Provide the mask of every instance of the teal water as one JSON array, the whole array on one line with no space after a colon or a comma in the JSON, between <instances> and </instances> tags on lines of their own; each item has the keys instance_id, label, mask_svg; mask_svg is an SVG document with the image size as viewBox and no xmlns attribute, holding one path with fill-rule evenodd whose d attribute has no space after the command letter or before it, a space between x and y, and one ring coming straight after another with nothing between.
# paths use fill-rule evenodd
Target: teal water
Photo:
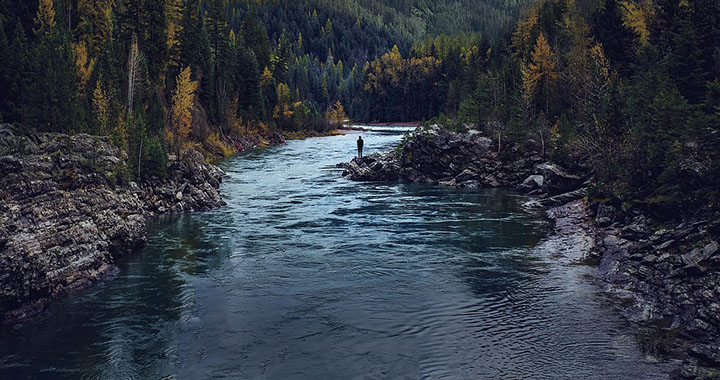
<instances>
[{"instance_id":1,"label":"teal water","mask_svg":"<svg viewBox=\"0 0 720 380\"><path fill-rule=\"evenodd\" d=\"M349 182L341 177L335 163L350 160L357 134L290 142L285 146L228 160L221 165L228 175L221 190L229 206L215 211L158 219L150 223L148 247L121 261L119 275L54 304L45 317L0 329L0 379L207 379L211 378L250 379L666 379L670 364L644 354L636 332L617 316L592 279L593 268L573 264L565 257L568 249L547 236L552 226L542 215L528 213L520 206L527 198L500 190L464 190L427 186ZM364 133L366 154L391 149L400 139L399 133Z\"/></svg>"}]
</instances>

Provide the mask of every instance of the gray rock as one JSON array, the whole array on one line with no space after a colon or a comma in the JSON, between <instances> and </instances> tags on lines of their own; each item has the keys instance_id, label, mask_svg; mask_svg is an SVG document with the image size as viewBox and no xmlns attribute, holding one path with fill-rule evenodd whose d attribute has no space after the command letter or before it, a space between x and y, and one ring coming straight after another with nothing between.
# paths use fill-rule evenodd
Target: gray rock
<instances>
[{"instance_id":1,"label":"gray rock","mask_svg":"<svg viewBox=\"0 0 720 380\"><path fill-rule=\"evenodd\" d=\"M682 262L689 267L699 267L700 263L710 257L705 251L696 248L691 251L681 256Z\"/></svg>"},{"instance_id":2,"label":"gray rock","mask_svg":"<svg viewBox=\"0 0 720 380\"><path fill-rule=\"evenodd\" d=\"M606 227L612 224L612 220L610 218L606 217L601 217L597 219L596 220L596 225L599 227Z\"/></svg>"},{"instance_id":3,"label":"gray rock","mask_svg":"<svg viewBox=\"0 0 720 380\"><path fill-rule=\"evenodd\" d=\"M543 188L544 191L552 195L559 194L575 190L581 187L583 183L581 176L571 174L558 165L550 163L543 163L536 166L536 171L544 177Z\"/></svg>"},{"instance_id":4,"label":"gray rock","mask_svg":"<svg viewBox=\"0 0 720 380\"><path fill-rule=\"evenodd\" d=\"M123 172L128 160L126 153L111 145L107 138L81 134L72 136L47 133L16 137L8 128L0 126L0 173L0 213L0 322L19 319L38 312L49 302L62 296L71 290L89 285L115 270L115 261L146 243L146 218L153 210L175 212L187 209L201 210L220 206L224 204L217 190L224 173L215 166L207 164L199 153L191 151L180 161L170 161L166 180L154 179L141 184L131 182L124 186L113 173Z\"/></svg>"},{"instance_id":5,"label":"gray rock","mask_svg":"<svg viewBox=\"0 0 720 380\"><path fill-rule=\"evenodd\" d=\"M520 188L521 188L528 191L533 190L537 188L542 188L544 184L544 177L541 175L532 175L528 177L521 183Z\"/></svg>"},{"instance_id":6,"label":"gray rock","mask_svg":"<svg viewBox=\"0 0 720 380\"><path fill-rule=\"evenodd\" d=\"M455 177L455 182L459 184L474 179L477 175L477 174L469 169L465 169L465 170Z\"/></svg>"},{"instance_id":7,"label":"gray rock","mask_svg":"<svg viewBox=\"0 0 720 380\"><path fill-rule=\"evenodd\" d=\"M666 241L663 243L657 246L657 249L660 250L664 250L668 248L675 243L675 240L671 240L673 239Z\"/></svg>"}]
</instances>

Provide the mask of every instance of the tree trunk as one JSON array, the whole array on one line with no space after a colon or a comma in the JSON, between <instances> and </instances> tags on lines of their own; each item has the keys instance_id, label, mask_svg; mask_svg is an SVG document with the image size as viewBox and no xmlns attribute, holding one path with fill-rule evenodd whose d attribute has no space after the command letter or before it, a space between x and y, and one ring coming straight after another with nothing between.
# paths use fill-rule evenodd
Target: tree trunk
<instances>
[{"instance_id":1,"label":"tree trunk","mask_svg":"<svg viewBox=\"0 0 720 380\"><path fill-rule=\"evenodd\" d=\"M499 128L498 130L498 151L497 149L498 154L500 153L501 149L501 132Z\"/></svg>"},{"instance_id":2,"label":"tree trunk","mask_svg":"<svg viewBox=\"0 0 720 380\"><path fill-rule=\"evenodd\" d=\"M141 137L140 142L140 146L138 156L138 167L137 171L138 181L141 182L141 161L144 138L143 140Z\"/></svg>"}]
</instances>

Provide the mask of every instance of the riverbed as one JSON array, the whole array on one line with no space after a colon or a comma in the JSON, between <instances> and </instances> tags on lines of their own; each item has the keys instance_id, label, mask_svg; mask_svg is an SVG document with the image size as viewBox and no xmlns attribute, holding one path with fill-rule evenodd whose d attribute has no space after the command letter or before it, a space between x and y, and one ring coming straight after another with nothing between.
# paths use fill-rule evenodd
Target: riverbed
<instances>
[{"instance_id":1,"label":"riverbed","mask_svg":"<svg viewBox=\"0 0 720 380\"><path fill-rule=\"evenodd\" d=\"M148 247L122 261L116 276L54 304L43 317L0 329L0 379L78 379L236 378L251 379L477 379L488 378L579 379L665 379L672 364L647 352L642 333L621 319L594 279L592 267L577 264L551 236L552 226L542 213L530 213L521 206L528 198L503 190L445 188L436 186L352 182L342 178L334 164L351 159L359 131L344 135L309 139L227 160L220 165L228 174L220 190L229 206L215 211L155 219L149 227ZM363 132L366 153L392 150L405 130L383 129Z\"/></svg>"}]
</instances>

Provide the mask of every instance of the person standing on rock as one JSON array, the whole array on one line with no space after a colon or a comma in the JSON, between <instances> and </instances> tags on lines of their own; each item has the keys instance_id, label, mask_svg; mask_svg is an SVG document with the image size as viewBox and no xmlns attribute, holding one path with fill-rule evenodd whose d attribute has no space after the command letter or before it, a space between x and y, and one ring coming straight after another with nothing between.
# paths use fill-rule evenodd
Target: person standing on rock
<instances>
[{"instance_id":1,"label":"person standing on rock","mask_svg":"<svg viewBox=\"0 0 720 380\"><path fill-rule=\"evenodd\" d=\"M362 158L363 156L363 151L364 141L361 136L359 136L357 142L358 154L358 158Z\"/></svg>"}]
</instances>

